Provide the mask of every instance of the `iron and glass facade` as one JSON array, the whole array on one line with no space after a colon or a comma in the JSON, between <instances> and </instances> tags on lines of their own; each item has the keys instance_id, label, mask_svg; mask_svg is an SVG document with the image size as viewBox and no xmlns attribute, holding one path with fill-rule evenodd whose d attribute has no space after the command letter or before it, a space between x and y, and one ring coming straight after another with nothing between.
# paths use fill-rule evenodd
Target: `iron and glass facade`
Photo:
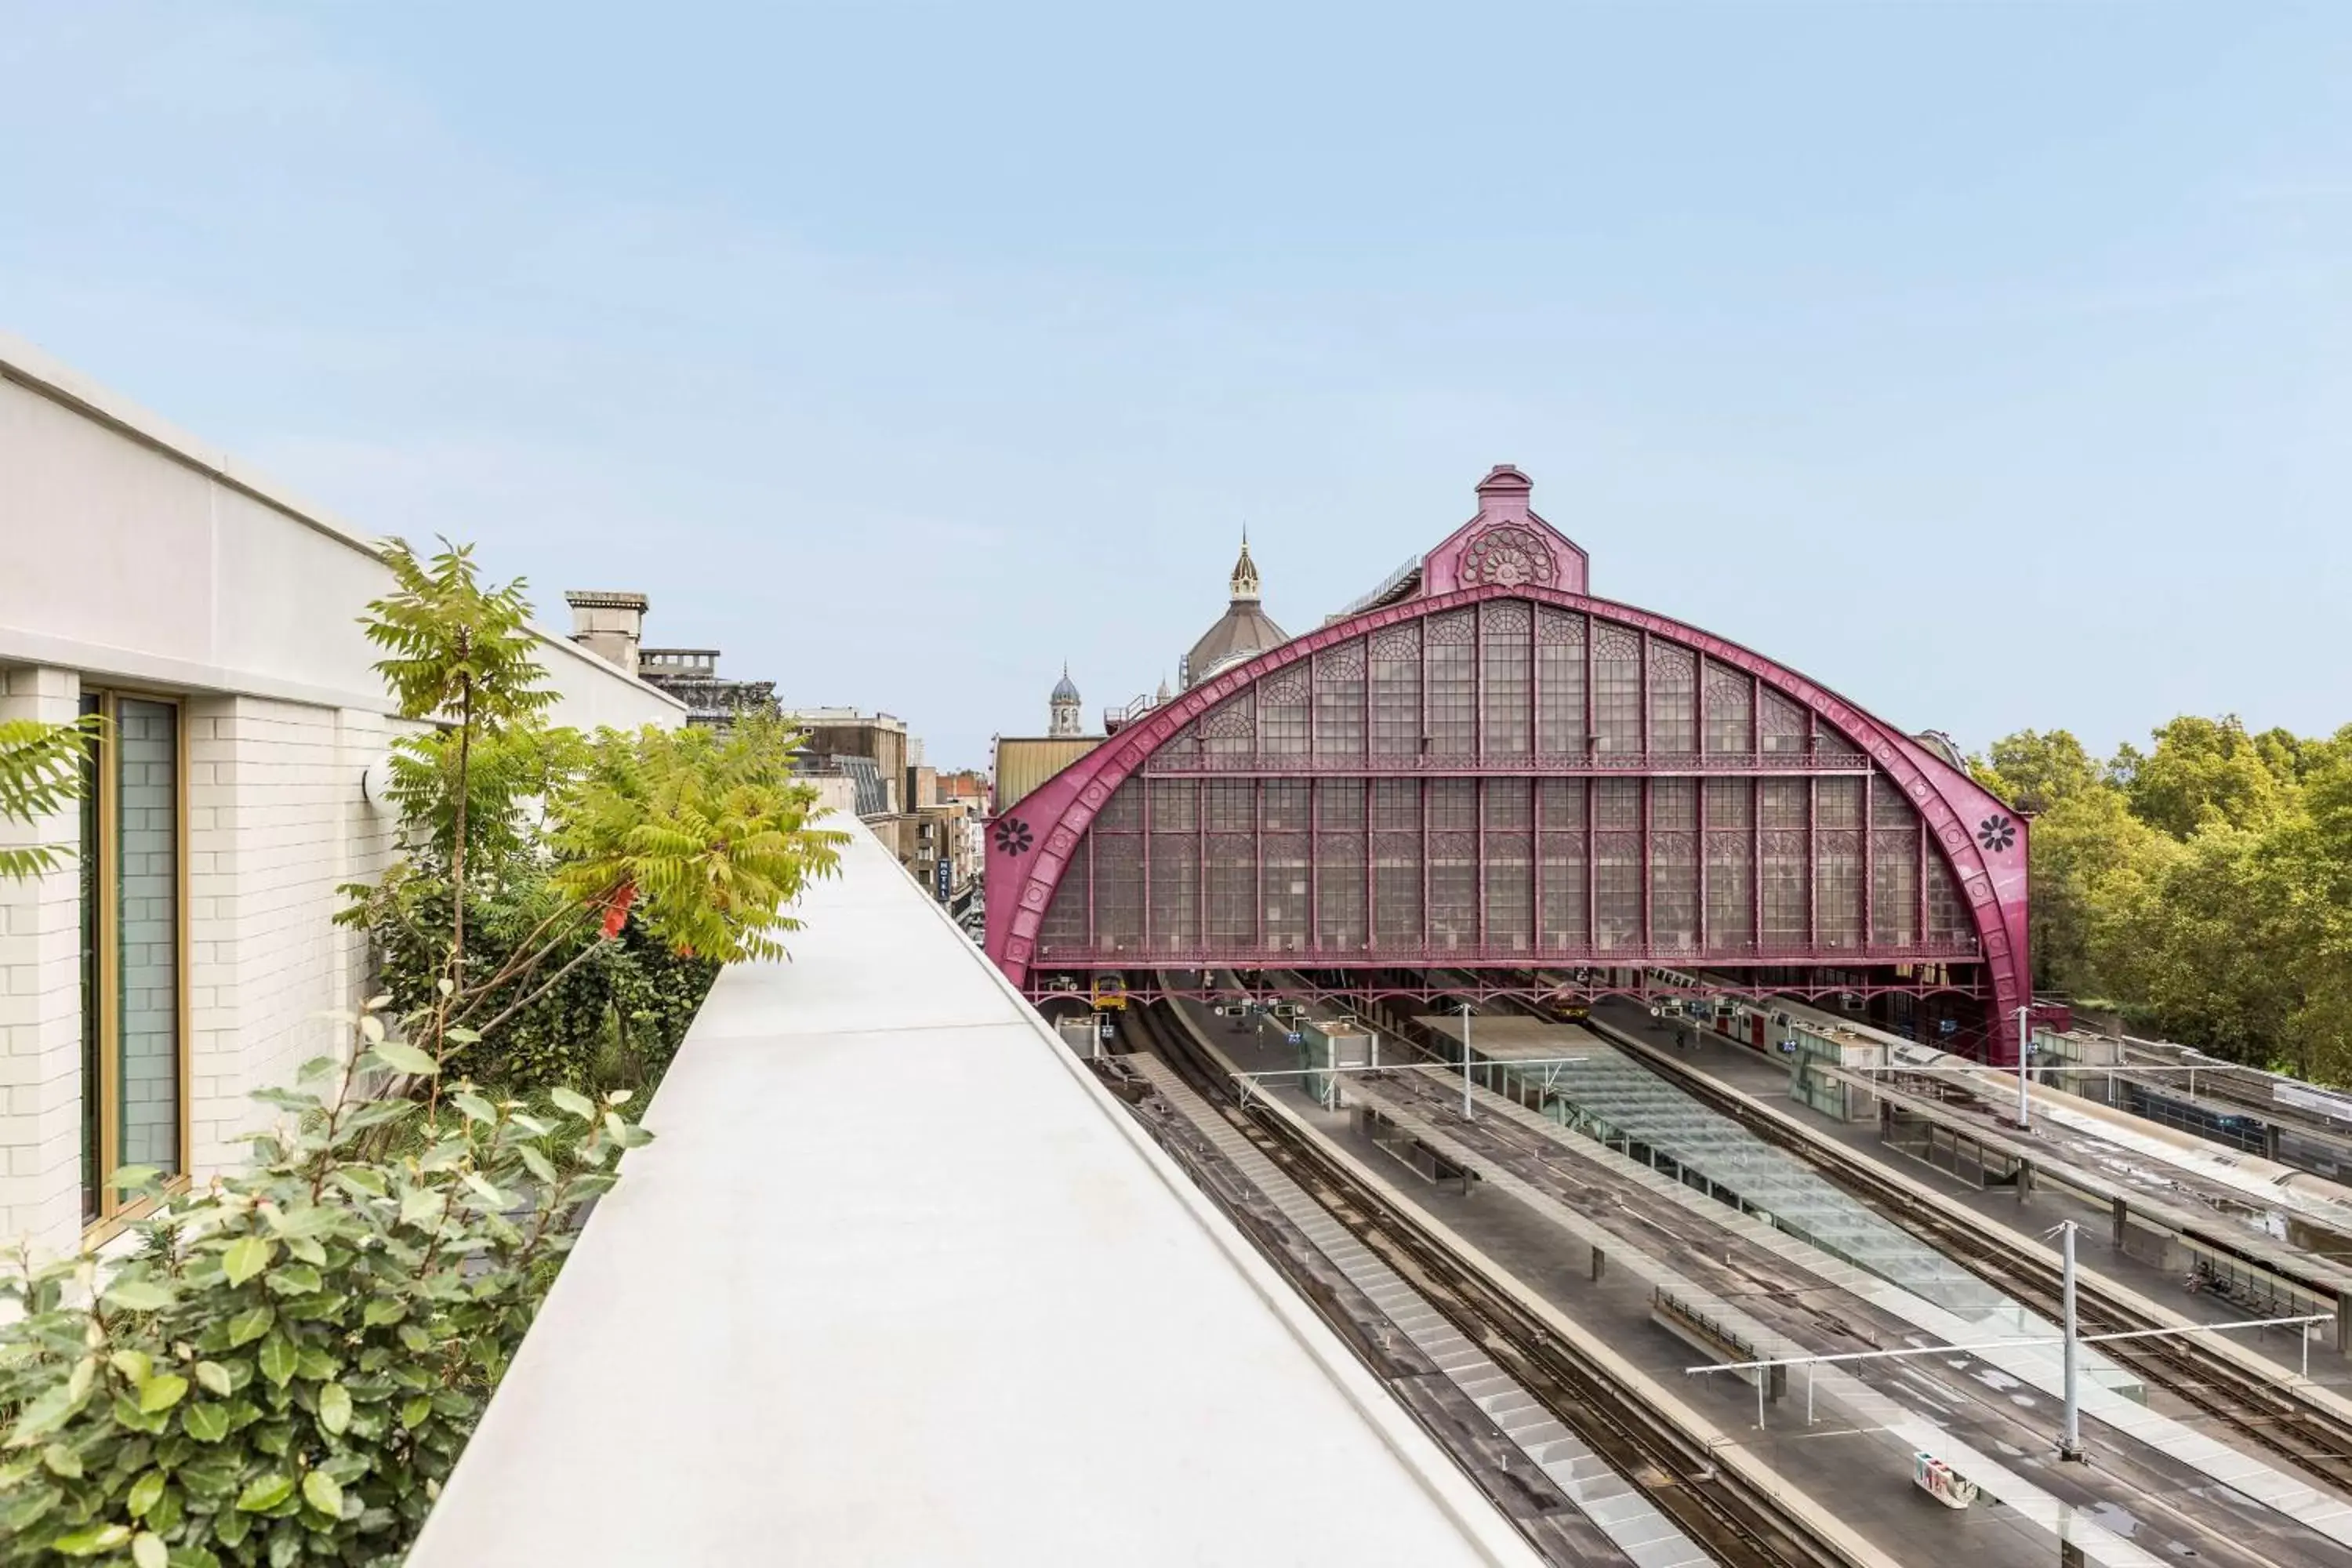
<instances>
[{"instance_id":1,"label":"iron and glass facade","mask_svg":"<svg viewBox=\"0 0 2352 1568\"><path fill-rule=\"evenodd\" d=\"M1328 972L1421 966L1811 967L1929 973L1995 1008L2022 952L2023 837L2004 806L1914 741L1772 662L1695 629L1582 594L1582 554L1524 509L1525 489L1489 478L1479 517L1439 548L1397 596L1264 653L1147 716L1006 810L992 830L990 949L1017 983L1052 973L1113 968L1282 968Z\"/></svg>"}]
</instances>

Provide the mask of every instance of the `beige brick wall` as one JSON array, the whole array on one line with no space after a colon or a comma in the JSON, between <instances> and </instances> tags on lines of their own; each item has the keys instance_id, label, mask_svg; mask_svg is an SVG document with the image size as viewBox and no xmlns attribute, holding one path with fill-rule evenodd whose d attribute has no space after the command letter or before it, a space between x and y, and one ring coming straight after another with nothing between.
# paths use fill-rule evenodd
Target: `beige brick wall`
<instances>
[{"instance_id":1,"label":"beige brick wall","mask_svg":"<svg viewBox=\"0 0 2352 1568\"><path fill-rule=\"evenodd\" d=\"M80 1070L79 907L78 871L70 860L62 869L26 882L0 882L0 1242L28 1234L47 1241L69 1240L79 1228ZM69 670L0 666L0 718L69 722L78 711L79 680ZM0 822L0 843L74 845L79 835L79 811L72 807L48 819L29 825Z\"/></svg>"},{"instance_id":2,"label":"beige brick wall","mask_svg":"<svg viewBox=\"0 0 2352 1568\"><path fill-rule=\"evenodd\" d=\"M238 1136L268 1122L274 1113L249 1100L254 1089L289 1082L301 1063L337 1044L335 1027L321 1015L352 1005L367 978L365 934L333 925L342 883L372 879L383 870L394 846L395 818L364 803L362 773L384 750L400 723L373 713L241 697L192 700L189 707L190 1053L193 1167L198 1176L242 1163Z\"/></svg>"},{"instance_id":3,"label":"beige brick wall","mask_svg":"<svg viewBox=\"0 0 2352 1568\"><path fill-rule=\"evenodd\" d=\"M341 885L379 876L394 848L395 817L364 801L362 774L407 724L373 712L247 697L189 697L181 709L187 758L185 820L190 1169L195 1179L244 1163L240 1135L268 1123L276 1113L250 1100L255 1089L289 1082L301 1063L337 1042L326 1012L350 1006L369 981L365 933L334 926ZM80 1093L79 898L72 867L32 882L0 885L0 1243L29 1235L42 1247L68 1247L79 1231ZM0 716L69 721L76 712L80 681L72 671L0 666ZM0 826L0 842L74 843L79 822L71 810L44 824Z\"/></svg>"}]
</instances>

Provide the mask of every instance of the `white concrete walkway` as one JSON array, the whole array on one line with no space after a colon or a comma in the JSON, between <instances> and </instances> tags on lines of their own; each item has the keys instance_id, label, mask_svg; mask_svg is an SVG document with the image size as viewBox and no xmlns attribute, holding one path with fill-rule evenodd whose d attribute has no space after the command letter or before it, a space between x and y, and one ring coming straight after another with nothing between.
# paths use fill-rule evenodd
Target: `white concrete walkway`
<instances>
[{"instance_id":1,"label":"white concrete walkway","mask_svg":"<svg viewBox=\"0 0 2352 1568\"><path fill-rule=\"evenodd\" d=\"M623 1184L601 1205L410 1559L411 1568L502 1565L1096 1563L1532 1564L1525 1544L1045 1027L870 836L858 829L839 879L810 892L793 962L723 974L650 1109L657 1142L628 1157Z\"/></svg>"}]
</instances>

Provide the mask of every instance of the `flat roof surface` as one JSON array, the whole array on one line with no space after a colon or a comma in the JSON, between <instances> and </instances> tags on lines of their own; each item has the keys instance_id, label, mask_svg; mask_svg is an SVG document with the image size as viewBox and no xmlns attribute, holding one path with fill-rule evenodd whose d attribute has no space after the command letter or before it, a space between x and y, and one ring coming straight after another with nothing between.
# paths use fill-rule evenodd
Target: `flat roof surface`
<instances>
[{"instance_id":1,"label":"flat roof surface","mask_svg":"<svg viewBox=\"0 0 2352 1568\"><path fill-rule=\"evenodd\" d=\"M840 878L810 889L792 961L724 973L648 1110L656 1142L628 1156L623 1183L601 1204L408 1561L413 1568L514 1564L1350 1563L1534 1563L1523 1542L1052 1034L866 831L855 826Z\"/></svg>"}]
</instances>

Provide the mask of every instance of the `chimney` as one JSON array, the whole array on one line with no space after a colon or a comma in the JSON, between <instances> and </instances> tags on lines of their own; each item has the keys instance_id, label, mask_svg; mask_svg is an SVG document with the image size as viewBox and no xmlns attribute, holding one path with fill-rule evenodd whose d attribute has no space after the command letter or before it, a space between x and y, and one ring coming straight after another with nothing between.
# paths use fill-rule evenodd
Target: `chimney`
<instances>
[{"instance_id":1,"label":"chimney","mask_svg":"<svg viewBox=\"0 0 2352 1568\"><path fill-rule=\"evenodd\" d=\"M572 640L628 675L636 676L643 622L650 604L644 594L622 591L571 590L564 595L573 613Z\"/></svg>"}]
</instances>

